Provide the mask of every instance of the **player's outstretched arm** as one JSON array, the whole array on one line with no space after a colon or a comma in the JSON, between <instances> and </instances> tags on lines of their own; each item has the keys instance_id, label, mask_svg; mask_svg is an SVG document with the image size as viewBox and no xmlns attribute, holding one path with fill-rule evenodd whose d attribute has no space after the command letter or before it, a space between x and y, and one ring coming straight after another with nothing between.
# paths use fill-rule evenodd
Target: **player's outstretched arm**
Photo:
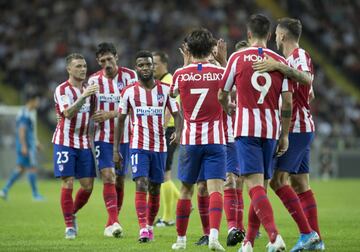
<instances>
[{"instance_id":1,"label":"player's outstretched arm","mask_svg":"<svg viewBox=\"0 0 360 252\"><path fill-rule=\"evenodd\" d=\"M118 122L115 128L114 133L113 155L113 161L115 165L115 169L121 169L121 165L122 157L119 151L120 139L121 141L124 132L124 128L125 120L127 115L125 114L122 114L118 115Z\"/></svg>"},{"instance_id":2,"label":"player's outstretched arm","mask_svg":"<svg viewBox=\"0 0 360 252\"><path fill-rule=\"evenodd\" d=\"M284 154L287 151L289 142L288 143L288 138L291 120L292 114L292 93L290 92L283 92L282 94L282 98L281 119L281 131L277 148L276 152L276 156L280 156Z\"/></svg>"},{"instance_id":3,"label":"player's outstretched arm","mask_svg":"<svg viewBox=\"0 0 360 252\"><path fill-rule=\"evenodd\" d=\"M109 111L97 110L92 117L92 119L96 122L103 122L110 119L115 118L116 118L118 113L115 111Z\"/></svg>"},{"instance_id":4,"label":"player's outstretched arm","mask_svg":"<svg viewBox=\"0 0 360 252\"><path fill-rule=\"evenodd\" d=\"M179 144L180 142L181 133L183 128L183 117L181 112L179 111L175 112L173 112L172 115L174 118L175 128L175 132L172 134L170 144Z\"/></svg>"},{"instance_id":5,"label":"player's outstretched arm","mask_svg":"<svg viewBox=\"0 0 360 252\"><path fill-rule=\"evenodd\" d=\"M310 73L305 71L301 71L294 68L288 66L276 60L269 55L265 54L266 56L263 61L258 61L253 63L253 68L255 71L264 72L279 71L289 78L301 84L307 85L311 85L312 81L312 78Z\"/></svg>"},{"instance_id":6,"label":"player's outstretched arm","mask_svg":"<svg viewBox=\"0 0 360 252\"><path fill-rule=\"evenodd\" d=\"M66 109L65 109L63 113L66 118L71 118L76 114L77 114L80 109L85 102L87 97L88 97L95 94L98 90L98 85L89 85L82 94L71 106Z\"/></svg>"}]
</instances>

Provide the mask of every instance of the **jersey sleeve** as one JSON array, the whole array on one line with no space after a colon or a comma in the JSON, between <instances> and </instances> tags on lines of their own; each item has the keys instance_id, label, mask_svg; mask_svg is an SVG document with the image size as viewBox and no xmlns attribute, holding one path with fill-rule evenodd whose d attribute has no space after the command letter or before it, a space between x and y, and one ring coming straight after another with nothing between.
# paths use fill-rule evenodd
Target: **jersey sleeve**
<instances>
[{"instance_id":1,"label":"jersey sleeve","mask_svg":"<svg viewBox=\"0 0 360 252\"><path fill-rule=\"evenodd\" d=\"M220 88L225 91L229 92L231 91L235 81L236 70L238 59L239 59L238 54L232 54L230 58L225 69L222 79L220 82Z\"/></svg>"},{"instance_id":2,"label":"jersey sleeve","mask_svg":"<svg viewBox=\"0 0 360 252\"><path fill-rule=\"evenodd\" d=\"M173 98L169 96L169 100L168 98L167 103L166 105L168 109L169 109L171 113L174 113L179 111L179 105L175 98Z\"/></svg>"},{"instance_id":3,"label":"jersey sleeve","mask_svg":"<svg viewBox=\"0 0 360 252\"><path fill-rule=\"evenodd\" d=\"M282 92L292 92L293 94L293 86L292 81L291 81L286 77L285 76L282 82Z\"/></svg>"},{"instance_id":4,"label":"jersey sleeve","mask_svg":"<svg viewBox=\"0 0 360 252\"><path fill-rule=\"evenodd\" d=\"M121 97L120 104L118 110L119 114L127 115L126 114L128 113L129 101L129 97L128 92L129 94L128 90L130 89L126 89L122 92Z\"/></svg>"},{"instance_id":5,"label":"jersey sleeve","mask_svg":"<svg viewBox=\"0 0 360 252\"><path fill-rule=\"evenodd\" d=\"M180 75L177 73L179 72L175 72L172 79L172 83L170 87L170 95L171 97L175 97L179 95L179 79Z\"/></svg>"},{"instance_id":6,"label":"jersey sleeve","mask_svg":"<svg viewBox=\"0 0 360 252\"><path fill-rule=\"evenodd\" d=\"M71 104L70 99L68 95L66 94L65 89L61 89L60 87L57 87L55 91L54 98L56 104L58 104L61 113L63 113Z\"/></svg>"}]
</instances>

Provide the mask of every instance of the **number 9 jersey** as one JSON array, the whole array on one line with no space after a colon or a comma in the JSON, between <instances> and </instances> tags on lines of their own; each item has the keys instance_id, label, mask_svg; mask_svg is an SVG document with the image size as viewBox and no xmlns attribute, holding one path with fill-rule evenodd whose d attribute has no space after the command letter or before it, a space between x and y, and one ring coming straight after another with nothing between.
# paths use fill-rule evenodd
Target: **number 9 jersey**
<instances>
[{"instance_id":1,"label":"number 9 jersey","mask_svg":"<svg viewBox=\"0 0 360 252\"><path fill-rule=\"evenodd\" d=\"M235 133L235 137L244 136L256 137L270 139L279 139L280 121L279 103L282 92L292 92L292 85L284 75L278 71L260 73L253 70L252 63L261 60L265 57L264 53L272 57L281 63L286 64L285 59L271 50L264 48L250 47L243 50L233 53L229 59L221 84L221 88L229 93L233 86L236 85L237 93L237 103L236 116L234 128Z\"/></svg>"},{"instance_id":2,"label":"number 9 jersey","mask_svg":"<svg viewBox=\"0 0 360 252\"><path fill-rule=\"evenodd\" d=\"M169 94L174 97L180 95L181 104L184 117L184 125L181 140L181 145L194 145L217 144L225 144L225 141L222 120L222 108L217 98L218 94L219 86L224 70L224 68L216 66L207 62L197 62L176 70L173 76L173 83Z\"/></svg>"}]
</instances>

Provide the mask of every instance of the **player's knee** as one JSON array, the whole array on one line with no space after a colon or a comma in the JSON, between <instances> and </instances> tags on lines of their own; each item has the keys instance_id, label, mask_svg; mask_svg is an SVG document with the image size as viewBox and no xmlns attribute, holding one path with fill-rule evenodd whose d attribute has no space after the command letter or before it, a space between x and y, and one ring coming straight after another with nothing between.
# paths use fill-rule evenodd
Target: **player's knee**
<instances>
[{"instance_id":1,"label":"player's knee","mask_svg":"<svg viewBox=\"0 0 360 252\"><path fill-rule=\"evenodd\" d=\"M121 189L125 188L124 187L125 176L116 176L116 181L115 183L117 188Z\"/></svg>"},{"instance_id":2,"label":"player's knee","mask_svg":"<svg viewBox=\"0 0 360 252\"><path fill-rule=\"evenodd\" d=\"M155 183L150 183L149 186L149 194L154 195L158 195L160 194L160 190L161 184Z\"/></svg>"},{"instance_id":3,"label":"player's knee","mask_svg":"<svg viewBox=\"0 0 360 252\"><path fill-rule=\"evenodd\" d=\"M226 176L226 180L224 184L224 189L235 189L236 187L236 175L232 173L227 173Z\"/></svg>"},{"instance_id":4,"label":"player's knee","mask_svg":"<svg viewBox=\"0 0 360 252\"><path fill-rule=\"evenodd\" d=\"M62 187L70 189L74 188L73 187L74 181L74 177L63 177L62 180Z\"/></svg>"},{"instance_id":5,"label":"player's knee","mask_svg":"<svg viewBox=\"0 0 360 252\"><path fill-rule=\"evenodd\" d=\"M183 199L191 199L193 194L194 189L193 185L183 183L180 189L180 198Z\"/></svg>"},{"instance_id":6,"label":"player's knee","mask_svg":"<svg viewBox=\"0 0 360 252\"><path fill-rule=\"evenodd\" d=\"M275 173L273 177L270 181L270 187L275 191L288 184L288 179L289 175L287 173L283 172L275 172Z\"/></svg>"},{"instance_id":7,"label":"player's knee","mask_svg":"<svg viewBox=\"0 0 360 252\"><path fill-rule=\"evenodd\" d=\"M203 182L199 182L197 186L198 190L198 195L202 197L208 196L209 194L207 188L206 182L205 181Z\"/></svg>"},{"instance_id":8,"label":"player's knee","mask_svg":"<svg viewBox=\"0 0 360 252\"><path fill-rule=\"evenodd\" d=\"M146 178L144 177L140 177L135 180L136 184L136 189L137 191L146 192L148 191L148 182Z\"/></svg>"},{"instance_id":9,"label":"player's knee","mask_svg":"<svg viewBox=\"0 0 360 252\"><path fill-rule=\"evenodd\" d=\"M101 174L101 176L104 184L105 183L110 183L114 184L115 182L115 174L113 170L111 169L104 169Z\"/></svg>"}]
</instances>

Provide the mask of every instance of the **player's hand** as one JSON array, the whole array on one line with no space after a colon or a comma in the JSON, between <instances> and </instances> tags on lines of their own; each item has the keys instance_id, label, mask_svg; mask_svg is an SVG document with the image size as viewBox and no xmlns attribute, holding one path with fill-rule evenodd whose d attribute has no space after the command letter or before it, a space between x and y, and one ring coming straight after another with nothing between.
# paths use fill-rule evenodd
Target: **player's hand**
<instances>
[{"instance_id":1,"label":"player's hand","mask_svg":"<svg viewBox=\"0 0 360 252\"><path fill-rule=\"evenodd\" d=\"M253 63L253 69L261 73L264 72L269 72L278 70L278 64L282 64L281 63L277 61L269 55L268 55L264 53L265 55L264 59L261 61L257 61Z\"/></svg>"},{"instance_id":2,"label":"player's hand","mask_svg":"<svg viewBox=\"0 0 360 252\"><path fill-rule=\"evenodd\" d=\"M186 66L190 64L191 62L191 56L187 46L186 43L183 43L181 47L179 49L180 52L183 57L184 61L184 66Z\"/></svg>"},{"instance_id":3,"label":"player's hand","mask_svg":"<svg viewBox=\"0 0 360 252\"><path fill-rule=\"evenodd\" d=\"M227 60L227 44L223 39L219 39L217 42L217 50L213 51L212 53L215 60L220 63L221 66L226 66Z\"/></svg>"},{"instance_id":4,"label":"player's hand","mask_svg":"<svg viewBox=\"0 0 360 252\"><path fill-rule=\"evenodd\" d=\"M21 152L23 156L27 156L28 154L28 150L27 146L23 145L21 148Z\"/></svg>"},{"instance_id":5,"label":"player's hand","mask_svg":"<svg viewBox=\"0 0 360 252\"><path fill-rule=\"evenodd\" d=\"M282 156L287 150L289 145L289 143L288 136L280 136L277 147L275 155L278 157Z\"/></svg>"},{"instance_id":6,"label":"player's hand","mask_svg":"<svg viewBox=\"0 0 360 252\"><path fill-rule=\"evenodd\" d=\"M121 170L122 168L122 162L123 158L121 154L117 151L114 150L113 153L113 161L115 166L115 170Z\"/></svg>"},{"instance_id":7,"label":"player's hand","mask_svg":"<svg viewBox=\"0 0 360 252\"><path fill-rule=\"evenodd\" d=\"M109 113L111 112L107 112L102 110L97 110L99 111L96 111L92 117L93 120L98 123L103 122L109 119L110 119L111 114Z\"/></svg>"},{"instance_id":8,"label":"player's hand","mask_svg":"<svg viewBox=\"0 0 360 252\"><path fill-rule=\"evenodd\" d=\"M97 84L93 84L95 85L91 85L87 86L82 94L83 95L81 96L85 98L90 96L96 94L97 91L98 93L99 87Z\"/></svg>"},{"instance_id":9,"label":"player's hand","mask_svg":"<svg viewBox=\"0 0 360 252\"><path fill-rule=\"evenodd\" d=\"M170 145L175 144L176 144L176 145L180 143L180 134L178 134L175 132L174 131L170 137L170 143L169 143Z\"/></svg>"},{"instance_id":10,"label":"player's hand","mask_svg":"<svg viewBox=\"0 0 360 252\"><path fill-rule=\"evenodd\" d=\"M236 108L236 104L233 102L229 102L226 108L226 111L225 112L230 116L235 112Z\"/></svg>"}]
</instances>

